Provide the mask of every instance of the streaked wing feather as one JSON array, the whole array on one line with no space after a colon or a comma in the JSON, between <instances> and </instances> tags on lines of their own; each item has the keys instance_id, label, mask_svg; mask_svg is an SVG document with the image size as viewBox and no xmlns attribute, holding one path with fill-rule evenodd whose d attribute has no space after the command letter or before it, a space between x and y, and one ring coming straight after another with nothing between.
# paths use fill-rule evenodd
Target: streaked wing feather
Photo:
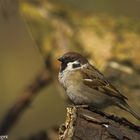
<instances>
[{"instance_id":1,"label":"streaked wing feather","mask_svg":"<svg viewBox=\"0 0 140 140\"><path fill-rule=\"evenodd\" d=\"M104 75L100 73L97 69L91 66L90 67L84 68L82 69L82 73L84 81L83 81L86 86L87 84L87 86L96 90L98 90L103 93L106 94L107 94L113 97L116 97L123 100L127 99L127 97L126 97L119 92L110 82L105 79Z\"/></svg>"}]
</instances>

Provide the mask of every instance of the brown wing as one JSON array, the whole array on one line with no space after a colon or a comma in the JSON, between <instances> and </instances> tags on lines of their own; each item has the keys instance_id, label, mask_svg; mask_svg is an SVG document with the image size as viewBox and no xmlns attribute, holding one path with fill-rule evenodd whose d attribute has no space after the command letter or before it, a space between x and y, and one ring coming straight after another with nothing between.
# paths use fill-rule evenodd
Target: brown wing
<instances>
[{"instance_id":1,"label":"brown wing","mask_svg":"<svg viewBox=\"0 0 140 140\"><path fill-rule=\"evenodd\" d=\"M101 92L105 94L107 94L113 97L116 97L122 100L124 100L128 98L126 97L119 92L109 81L105 79L104 75L102 73L92 66L88 66L90 67L84 68L82 70L83 79L84 84L91 88L92 88Z\"/></svg>"}]
</instances>

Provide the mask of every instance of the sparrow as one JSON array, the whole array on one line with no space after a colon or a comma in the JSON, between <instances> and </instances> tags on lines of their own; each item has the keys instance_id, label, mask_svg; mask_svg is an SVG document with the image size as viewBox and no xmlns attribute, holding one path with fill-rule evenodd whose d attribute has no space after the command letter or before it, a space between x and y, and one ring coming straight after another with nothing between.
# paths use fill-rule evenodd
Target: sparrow
<instances>
[{"instance_id":1,"label":"sparrow","mask_svg":"<svg viewBox=\"0 0 140 140\"><path fill-rule=\"evenodd\" d=\"M127 102L128 98L126 97L109 82L105 77L97 68L90 64L86 58L80 54L76 52L67 52L62 56L58 59L61 63L59 74L58 78L60 83L63 87L65 90L67 95L71 102L75 105L85 105L98 109L103 109L109 106L116 106L132 114L136 119L140 120L140 116L129 106Z\"/></svg>"}]
</instances>

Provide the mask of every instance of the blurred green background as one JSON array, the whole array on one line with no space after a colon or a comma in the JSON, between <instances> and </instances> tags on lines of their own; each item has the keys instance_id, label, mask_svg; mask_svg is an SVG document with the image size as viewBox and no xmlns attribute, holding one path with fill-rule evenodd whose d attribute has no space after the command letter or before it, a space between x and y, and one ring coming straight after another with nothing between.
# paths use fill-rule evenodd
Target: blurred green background
<instances>
[{"instance_id":1,"label":"blurred green background","mask_svg":"<svg viewBox=\"0 0 140 140\"><path fill-rule=\"evenodd\" d=\"M12 1L8 0L0 0L0 78L1 76L0 85L0 102L1 106L0 111L0 121L4 116L4 115L17 99L21 95L21 91L31 82L45 65L45 58L50 55L51 57L50 61L53 79L52 83L44 88L36 97L28 108L24 112L18 121L11 130L9 134L9 139L12 140L28 137L31 133L35 133L41 130L48 130L54 126L62 124L65 118L67 102L61 97L63 90L58 83L57 76L59 69L59 64L56 59L65 52L70 50L74 51L78 51L87 57L91 63L96 63L96 65L123 93L123 94L127 96L129 100L129 104L140 114L140 54L140 0L123 0L125 1L117 0L75 0L19 0L21 1L15 0ZM138 125L140 123L129 114L117 108L111 107L105 111L125 117L131 121Z\"/></svg>"}]
</instances>

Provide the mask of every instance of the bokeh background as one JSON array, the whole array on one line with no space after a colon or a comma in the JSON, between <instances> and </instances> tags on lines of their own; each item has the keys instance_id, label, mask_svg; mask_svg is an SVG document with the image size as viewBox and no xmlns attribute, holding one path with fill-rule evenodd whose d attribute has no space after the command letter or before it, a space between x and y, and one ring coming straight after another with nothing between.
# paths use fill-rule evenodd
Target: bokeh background
<instances>
[{"instance_id":1,"label":"bokeh background","mask_svg":"<svg viewBox=\"0 0 140 140\"><path fill-rule=\"evenodd\" d=\"M57 131L57 126L59 126L65 121L66 109L68 105L65 98L66 98L63 90L59 85L57 76L59 69L59 62L57 62L57 58L65 52L70 51L77 51L87 57L91 63L96 65L105 75L129 100L129 104L140 114L140 7L140 0L97 0L38 0L0 0L0 80L0 120L2 122L5 115L23 93L24 89L33 82L34 78L38 75L45 66L45 62L49 63L46 67L52 79L49 85L47 85L39 91L31 103L23 112L20 116L17 122L13 125L8 134L10 140L22 139L26 140L32 137L31 135L35 134L41 131L48 133L52 140L57 139L57 134L54 133ZM125 117L132 122L140 126L140 124L136 119L126 112L114 107L110 107L104 111L112 114L116 114L121 117Z\"/></svg>"}]
</instances>

